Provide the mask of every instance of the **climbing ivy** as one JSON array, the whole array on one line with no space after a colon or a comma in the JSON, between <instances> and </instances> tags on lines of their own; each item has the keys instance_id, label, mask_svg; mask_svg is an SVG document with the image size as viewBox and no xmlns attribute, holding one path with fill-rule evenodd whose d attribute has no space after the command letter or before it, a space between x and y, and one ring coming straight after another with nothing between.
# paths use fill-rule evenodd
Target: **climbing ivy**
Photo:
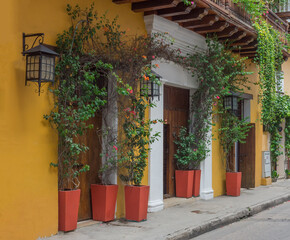
<instances>
[{"instance_id":1,"label":"climbing ivy","mask_svg":"<svg viewBox=\"0 0 290 240\"><path fill-rule=\"evenodd\" d=\"M276 73L281 72L281 66L283 62L283 49L284 45L281 40L281 35L268 24L265 19L260 18L255 21L253 25L258 34L258 46L256 62L259 64L260 88L260 98L262 105L261 117L263 124L271 136L270 150L271 152L272 168L274 169L279 156L283 153L280 146L281 136L278 130L282 122L286 115L286 98L279 93L282 91L280 81L282 76Z\"/></svg>"},{"instance_id":2,"label":"climbing ivy","mask_svg":"<svg viewBox=\"0 0 290 240\"><path fill-rule=\"evenodd\" d=\"M287 46L283 43L283 39L290 39L287 33L283 34L274 29L267 21L265 17L269 12L268 7L274 9L279 7L279 3L283 5L284 1L272 0L234 0L234 2L242 6L252 17L253 26L258 34L258 45L256 61L259 67L259 75L260 79L259 83L260 87L260 99L262 106L261 119L264 126L271 135L271 142L270 146L272 165L273 170L279 157L282 153L280 144L281 136L278 130L282 122L286 115L286 98L278 93L281 91L281 86L279 83L280 79L280 75L276 74L281 71L281 66L283 62L283 48L287 49Z\"/></svg>"},{"instance_id":3,"label":"climbing ivy","mask_svg":"<svg viewBox=\"0 0 290 240\"><path fill-rule=\"evenodd\" d=\"M190 164L196 165L205 158L208 149L204 149L204 146L209 142L208 133L212 124L211 119L213 112L213 106L223 106L223 98L232 94L232 92L243 92L243 89L248 89L248 80L247 75L251 74L251 72L247 72L245 62L246 58L239 58L231 53L231 47L221 44L215 39L206 38L207 50L204 52L197 52L186 57L180 57L181 64L187 68L197 80L199 84L199 88L196 90L191 99L191 120L189 132L194 135L194 139L183 134L180 137L190 142L191 148L197 152L206 153L199 156L203 158ZM228 144L229 137L231 138L231 142L244 138L244 129L239 123L239 118L234 118L229 114L222 114L226 121L233 123L229 125L224 124L222 131L220 131L220 137L225 139L221 141L223 150L232 148L232 143ZM236 134L225 134L232 126L236 126L235 131L243 133L233 136ZM225 109L219 108L217 115L227 112ZM225 150L225 160L228 156L228 150Z\"/></svg>"}]
</instances>

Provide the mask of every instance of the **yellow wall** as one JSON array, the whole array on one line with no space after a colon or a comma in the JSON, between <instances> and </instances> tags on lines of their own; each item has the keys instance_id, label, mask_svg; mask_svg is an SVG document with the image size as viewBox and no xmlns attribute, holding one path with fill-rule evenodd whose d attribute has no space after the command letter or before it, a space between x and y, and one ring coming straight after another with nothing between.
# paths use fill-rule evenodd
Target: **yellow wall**
<instances>
[{"instance_id":1,"label":"yellow wall","mask_svg":"<svg viewBox=\"0 0 290 240\"><path fill-rule=\"evenodd\" d=\"M22 49L22 32L28 33L45 32L45 43L55 45L56 36L69 26L69 19L66 14L66 4L81 3L82 6L87 6L94 1L89 0L75 1L52 0L48 1L40 0L10 0L1 2L1 10L0 19L1 23L0 56L0 64L1 68L0 75L0 141L1 161L0 174L1 178L0 185L1 190L0 199L0 240L29 240L57 233L58 217L57 188L57 170L50 167L49 162L57 160L57 136L43 119L43 114L48 113L52 107L52 100L45 86L41 96L35 93L36 87L32 85L28 87L24 87L25 75L25 58L21 55ZM130 34L146 33L142 14L136 14L131 11L129 5L114 5L111 0L97 0L94 5L101 15L107 9L109 17L114 17L119 14L119 22L126 29L130 28Z\"/></svg>"},{"instance_id":2,"label":"yellow wall","mask_svg":"<svg viewBox=\"0 0 290 240\"><path fill-rule=\"evenodd\" d=\"M251 123L255 123L256 133L256 150L255 181L255 185L256 187L261 185L262 171L262 151L268 150L268 135L263 133L263 128L260 119L260 112L261 110L258 98L259 92L259 86L254 84L258 82L259 77L257 68L255 64L248 60L247 63L248 67L248 71L253 72L249 77L250 84L251 90L245 90L246 93L253 94L253 100L251 100ZM225 194L225 172L224 161L222 160L221 151L217 134L218 125L213 127L213 131L214 137L213 136L212 154L213 158L212 162L213 172L212 176L213 180L213 184L214 196L217 196Z\"/></svg>"},{"instance_id":3,"label":"yellow wall","mask_svg":"<svg viewBox=\"0 0 290 240\"><path fill-rule=\"evenodd\" d=\"M282 69L284 72L284 90L285 94L290 95L290 59L282 65Z\"/></svg>"}]
</instances>

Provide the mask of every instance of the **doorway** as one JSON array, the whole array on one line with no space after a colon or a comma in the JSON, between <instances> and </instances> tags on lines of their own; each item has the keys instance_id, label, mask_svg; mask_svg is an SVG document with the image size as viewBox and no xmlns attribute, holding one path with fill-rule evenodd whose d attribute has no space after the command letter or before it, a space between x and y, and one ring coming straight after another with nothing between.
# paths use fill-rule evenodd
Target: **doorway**
<instances>
[{"instance_id":1,"label":"doorway","mask_svg":"<svg viewBox=\"0 0 290 240\"><path fill-rule=\"evenodd\" d=\"M255 123L251 123L248 125L252 126L249 131L247 137L244 141L246 142L244 143L239 143L239 156L238 154L239 171L242 172L242 178L241 187L244 188L254 188L255 186L255 134Z\"/></svg>"},{"instance_id":2,"label":"doorway","mask_svg":"<svg viewBox=\"0 0 290 240\"><path fill-rule=\"evenodd\" d=\"M175 175L176 163L174 157L175 152L176 154L176 147L174 143L174 136L178 136L180 127L184 126L188 126L189 113L189 109L190 91L187 89L183 89L165 85L164 88L164 119L167 123L164 126L164 145L163 152L164 150L163 168L163 174L164 184L163 188L164 192L164 197L170 197L175 196Z\"/></svg>"},{"instance_id":3,"label":"doorway","mask_svg":"<svg viewBox=\"0 0 290 240\"><path fill-rule=\"evenodd\" d=\"M80 174L79 181L80 179L80 185L79 187L81 191L80 203L78 217L78 221L88 220L92 218L90 184L100 183L98 176L98 172L101 166L102 161L100 156L101 150L101 140L97 131L101 128L102 124L102 116L101 112L98 112L95 117L89 120L87 124L94 124L94 129L89 129L85 136L80 139L85 145L89 147L88 151L80 156L80 162L85 165L90 165L90 170L84 173Z\"/></svg>"}]
</instances>

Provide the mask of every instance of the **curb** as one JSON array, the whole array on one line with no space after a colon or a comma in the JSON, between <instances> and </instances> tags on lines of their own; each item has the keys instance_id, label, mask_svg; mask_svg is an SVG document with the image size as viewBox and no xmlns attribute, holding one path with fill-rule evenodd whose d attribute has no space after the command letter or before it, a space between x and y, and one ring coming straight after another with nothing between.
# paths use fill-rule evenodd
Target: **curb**
<instances>
[{"instance_id":1,"label":"curb","mask_svg":"<svg viewBox=\"0 0 290 240\"><path fill-rule=\"evenodd\" d=\"M242 219L250 217L254 215L270 208L278 205L290 200L290 194L286 194L276 198L247 207L235 213L216 218L213 219L199 226L183 229L179 231L172 234L167 235L166 240L187 240L198 236L205 233L230 224L238 221Z\"/></svg>"}]
</instances>

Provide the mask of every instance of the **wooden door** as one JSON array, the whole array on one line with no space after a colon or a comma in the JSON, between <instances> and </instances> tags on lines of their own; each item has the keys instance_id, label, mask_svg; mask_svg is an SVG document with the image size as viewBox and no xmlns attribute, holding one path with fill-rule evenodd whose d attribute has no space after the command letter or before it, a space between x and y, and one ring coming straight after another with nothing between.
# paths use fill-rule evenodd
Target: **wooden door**
<instances>
[{"instance_id":1,"label":"wooden door","mask_svg":"<svg viewBox=\"0 0 290 240\"><path fill-rule=\"evenodd\" d=\"M240 143L239 146L239 153L238 157L239 165L239 171L242 172L242 181L241 186L244 188L254 188L255 186L255 123L251 123L250 125L252 126L249 131L245 143Z\"/></svg>"},{"instance_id":2,"label":"wooden door","mask_svg":"<svg viewBox=\"0 0 290 240\"><path fill-rule=\"evenodd\" d=\"M189 111L189 98L190 94L189 90L168 86L164 86L164 120L168 121L164 128L164 137L167 139L164 139L164 176L164 194L171 196L175 196L175 180L174 175L176 164L174 159L174 155L176 152L176 147L174 143L174 136L178 135L180 127L188 125Z\"/></svg>"},{"instance_id":3,"label":"wooden door","mask_svg":"<svg viewBox=\"0 0 290 240\"><path fill-rule=\"evenodd\" d=\"M101 159L100 155L101 151L101 140L98 135L97 130L101 128L102 120L101 113L97 113L97 116L88 121L89 123L94 124L94 128L89 130L86 135L81 138L81 141L89 147L89 151L81 155L81 160L82 164L86 164L90 166L90 170L87 172L81 174L79 179L80 183L81 194L79 212L78 217L78 221L86 220L92 218L91 203L90 185L96 183L100 183L98 176L98 172L100 168L101 164Z\"/></svg>"}]
</instances>

